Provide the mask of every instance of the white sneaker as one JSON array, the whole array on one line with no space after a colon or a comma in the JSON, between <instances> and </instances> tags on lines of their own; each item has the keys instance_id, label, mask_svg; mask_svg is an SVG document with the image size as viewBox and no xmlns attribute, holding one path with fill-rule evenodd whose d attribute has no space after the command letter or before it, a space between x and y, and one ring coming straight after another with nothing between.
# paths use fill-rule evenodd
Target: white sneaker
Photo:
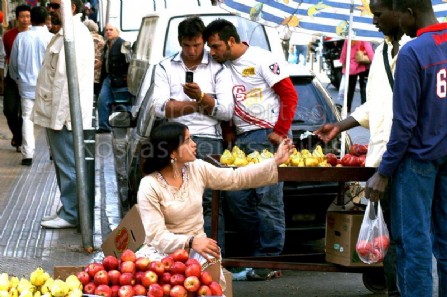
<instances>
[{"instance_id":1,"label":"white sneaker","mask_svg":"<svg viewBox=\"0 0 447 297\"><path fill-rule=\"evenodd\" d=\"M55 219L58 217L57 212L56 214L45 216L42 217L41 221L47 221Z\"/></svg>"},{"instance_id":2,"label":"white sneaker","mask_svg":"<svg viewBox=\"0 0 447 297\"><path fill-rule=\"evenodd\" d=\"M41 221L41 226L46 228L55 229L71 228L75 228L77 226L74 224L72 224L65 220L59 217L57 217L54 219L45 221Z\"/></svg>"}]
</instances>

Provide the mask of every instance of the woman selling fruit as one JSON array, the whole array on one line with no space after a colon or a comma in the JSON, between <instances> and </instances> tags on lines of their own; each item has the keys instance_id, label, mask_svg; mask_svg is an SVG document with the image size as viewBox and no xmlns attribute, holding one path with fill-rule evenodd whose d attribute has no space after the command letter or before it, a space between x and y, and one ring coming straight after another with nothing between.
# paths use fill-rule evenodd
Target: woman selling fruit
<instances>
[{"instance_id":1,"label":"woman selling fruit","mask_svg":"<svg viewBox=\"0 0 447 297\"><path fill-rule=\"evenodd\" d=\"M141 181L138 193L138 202L140 214L144 225L146 236L145 245L136 253L154 260L159 260L176 250L183 248L195 251L209 261L211 257L220 258L219 248L216 241L205 236L202 208L202 196L205 188L220 190L234 190L244 188L251 188L278 183L278 166L288 160L294 146L290 139L286 139L281 142L274 157L257 164L235 169L217 167L200 159L196 159L196 145L190 137L188 126L175 122L168 122L156 128L151 136L149 156L144 164L143 170L146 175Z\"/></svg>"}]
</instances>

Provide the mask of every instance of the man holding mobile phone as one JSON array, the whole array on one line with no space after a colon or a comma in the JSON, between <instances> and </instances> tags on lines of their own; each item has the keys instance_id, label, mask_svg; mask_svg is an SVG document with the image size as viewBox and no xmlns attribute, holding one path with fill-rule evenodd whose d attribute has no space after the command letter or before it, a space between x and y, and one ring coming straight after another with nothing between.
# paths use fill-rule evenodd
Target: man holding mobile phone
<instances>
[{"instance_id":1,"label":"man holding mobile phone","mask_svg":"<svg viewBox=\"0 0 447 297\"><path fill-rule=\"evenodd\" d=\"M185 19L178 25L178 39L181 47L181 51L161 61L156 67L154 77L154 89L152 97L154 103L156 116L160 118L166 118L170 121L180 122L188 126L192 138L197 145L197 157L203 159L212 154L223 154L223 140L220 122L231 120L234 107L232 93L231 75L228 69L223 65L214 61L206 49L202 34L205 27L203 22L197 15ZM211 236L211 203L212 197L211 192L208 188L205 192L203 199L203 209L205 221L205 230L208 236ZM223 214L219 215L219 236L218 241L222 248L224 235L223 228Z\"/></svg>"}]
</instances>

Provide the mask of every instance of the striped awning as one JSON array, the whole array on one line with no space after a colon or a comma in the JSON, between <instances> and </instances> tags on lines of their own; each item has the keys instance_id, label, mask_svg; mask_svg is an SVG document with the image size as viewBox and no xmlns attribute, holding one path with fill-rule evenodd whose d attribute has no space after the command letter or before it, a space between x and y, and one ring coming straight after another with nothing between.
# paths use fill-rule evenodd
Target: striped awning
<instances>
[{"instance_id":1,"label":"striped awning","mask_svg":"<svg viewBox=\"0 0 447 297\"><path fill-rule=\"evenodd\" d=\"M269 26L276 27L280 25L288 26L293 31L314 34L321 34L330 37L346 38L348 34L350 14L352 9L353 22L352 27L352 39L375 40L381 40L383 36L372 23L372 14L369 8L369 0L261 0L220 0L220 6L224 9L240 16L263 24ZM447 0L432 0L436 15L441 22L447 21Z\"/></svg>"}]
</instances>

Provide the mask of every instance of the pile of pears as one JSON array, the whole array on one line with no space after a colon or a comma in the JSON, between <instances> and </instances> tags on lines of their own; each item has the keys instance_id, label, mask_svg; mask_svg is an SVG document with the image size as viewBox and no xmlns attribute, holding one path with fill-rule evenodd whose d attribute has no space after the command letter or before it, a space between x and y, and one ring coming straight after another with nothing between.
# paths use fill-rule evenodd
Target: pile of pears
<instances>
[{"instance_id":1,"label":"pile of pears","mask_svg":"<svg viewBox=\"0 0 447 297\"><path fill-rule=\"evenodd\" d=\"M9 276L8 273L0 273L0 297L82 297L82 285L76 276L77 275L71 275L66 278L66 280L54 279L43 268L39 267L30 274L29 279L22 277L20 279L16 276Z\"/></svg>"},{"instance_id":2,"label":"pile of pears","mask_svg":"<svg viewBox=\"0 0 447 297\"><path fill-rule=\"evenodd\" d=\"M287 162L280 165L280 167L333 167L327 161L327 159L320 145L317 145L313 151L303 149L299 152L295 147ZM242 167L251 164L255 164L271 158L275 155L265 148L262 152L254 151L247 155L238 146L234 146L231 151L226 149L220 158L220 163L227 166Z\"/></svg>"}]
</instances>

